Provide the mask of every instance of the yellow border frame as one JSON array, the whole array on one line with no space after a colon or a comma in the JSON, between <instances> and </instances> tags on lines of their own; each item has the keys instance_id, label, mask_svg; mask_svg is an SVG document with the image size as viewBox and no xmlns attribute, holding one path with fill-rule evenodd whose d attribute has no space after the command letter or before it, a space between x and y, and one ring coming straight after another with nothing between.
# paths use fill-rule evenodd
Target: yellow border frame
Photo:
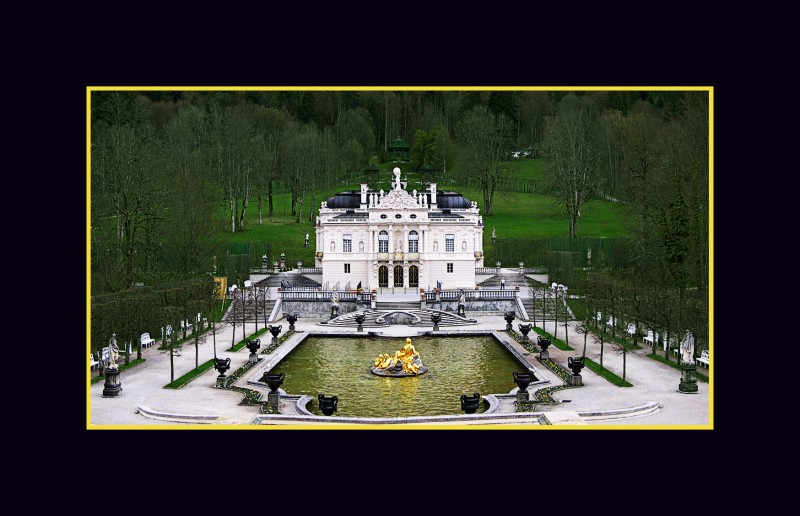
<instances>
[{"instance_id":1,"label":"yellow border frame","mask_svg":"<svg viewBox=\"0 0 800 516\"><path fill-rule=\"evenodd\" d=\"M86 187L87 199L86 222L86 314L87 352L91 349L91 159L91 92L96 91L295 91L536 91L706 91L709 95L709 263L709 351L714 358L714 226L713 222L714 206L714 86L470 86L449 86L445 87L425 86L229 86L86 86ZM641 430L710 430L714 428L714 368L709 367L708 407L709 423L704 425L604 425L570 426L492 425L439 425L401 424L393 425L367 424L259 425L241 425L237 426L176 424L172 425L91 425L91 373L87 366L86 389L86 425L89 430L122 429L161 430L165 429L232 430L401 430L405 429L436 430Z\"/></svg>"}]
</instances>

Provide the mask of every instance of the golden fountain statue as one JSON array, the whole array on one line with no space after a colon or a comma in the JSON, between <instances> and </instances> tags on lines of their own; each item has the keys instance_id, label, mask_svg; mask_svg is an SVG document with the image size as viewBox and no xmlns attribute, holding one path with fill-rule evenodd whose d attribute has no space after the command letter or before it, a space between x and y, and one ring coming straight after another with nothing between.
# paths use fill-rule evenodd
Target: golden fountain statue
<instances>
[{"instance_id":1,"label":"golden fountain statue","mask_svg":"<svg viewBox=\"0 0 800 516\"><path fill-rule=\"evenodd\" d=\"M375 359L374 364L371 370L374 374L382 376L413 376L426 373L428 368L422 364L419 353L416 350L410 338L406 338L405 344L401 350L395 351L394 356L387 353L382 353Z\"/></svg>"}]
</instances>

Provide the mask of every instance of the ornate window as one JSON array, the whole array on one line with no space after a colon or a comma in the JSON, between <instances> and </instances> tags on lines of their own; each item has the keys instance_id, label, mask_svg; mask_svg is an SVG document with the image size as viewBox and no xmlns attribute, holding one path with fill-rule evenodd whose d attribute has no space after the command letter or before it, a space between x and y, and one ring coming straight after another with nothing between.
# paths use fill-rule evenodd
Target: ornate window
<instances>
[{"instance_id":1,"label":"ornate window","mask_svg":"<svg viewBox=\"0 0 800 516\"><path fill-rule=\"evenodd\" d=\"M454 234L446 234L446 252L454 252Z\"/></svg>"},{"instance_id":2,"label":"ornate window","mask_svg":"<svg viewBox=\"0 0 800 516\"><path fill-rule=\"evenodd\" d=\"M343 237L343 252L348 253L352 252L352 235L350 234L344 234Z\"/></svg>"},{"instance_id":3,"label":"ornate window","mask_svg":"<svg viewBox=\"0 0 800 516\"><path fill-rule=\"evenodd\" d=\"M381 231L378 236L379 242L379 248L378 253L388 253L388 233L385 231Z\"/></svg>"},{"instance_id":4,"label":"ornate window","mask_svg":"<svg viewBox=\"0 0 800 516\"><path fill-rule=\"evenodd\" d=\"M409 242L408 249L409 253L418 253L418 246L419 236L416 231L411 231L408 236Z\"/></svg>"}]
</instances>

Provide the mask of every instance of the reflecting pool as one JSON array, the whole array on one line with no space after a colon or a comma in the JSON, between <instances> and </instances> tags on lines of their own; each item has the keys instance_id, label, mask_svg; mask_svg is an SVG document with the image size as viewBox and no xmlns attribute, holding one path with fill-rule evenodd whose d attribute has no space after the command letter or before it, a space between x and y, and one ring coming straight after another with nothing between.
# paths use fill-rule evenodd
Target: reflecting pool
<instances>
[{"instance_id":1,"label":"reflecting pool","mask_svg":"<svg viewBox=\"0 0 800 516\"><path fill-rule=\"evenodd\" d=\"M379 353L392 354L403 346L405 338L345 337L309 337L273 368L271 372L283 372L287 375L282 387L290 394L307 394L315 399L306 406L313 414L322 415L317 399L318 393L339 396L338 410L335 415L362 417L391 417L454 414L461 414L460 395L478 392L483 396L487 394L507 393L516 387L512 375L513 370L528 371L505 347L491 336L460 336L456 337L413 337L413 343L424 365L429 368L427 373L419 376L399 378L380 377L371 373L370 369ZM478 413L485 411L488 405L482 401Z\"/></svg>"}]
</instances>

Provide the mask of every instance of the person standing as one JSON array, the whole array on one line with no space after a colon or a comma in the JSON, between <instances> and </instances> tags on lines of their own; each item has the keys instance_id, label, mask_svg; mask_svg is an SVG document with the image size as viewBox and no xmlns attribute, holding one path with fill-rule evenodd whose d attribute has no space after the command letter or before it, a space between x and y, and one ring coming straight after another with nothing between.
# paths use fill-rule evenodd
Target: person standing
<instances>
[{"instance_id":1,"label":"person standing","mask_svg":"<svg viewBox=\"0 0 800 516\"><path fill-rule=\"evenodd\" d=\"M502 277L500 282L501 286L501 290L504 290L505 288L505 279L503 278Z\"/></svg>"}]
</instances>

